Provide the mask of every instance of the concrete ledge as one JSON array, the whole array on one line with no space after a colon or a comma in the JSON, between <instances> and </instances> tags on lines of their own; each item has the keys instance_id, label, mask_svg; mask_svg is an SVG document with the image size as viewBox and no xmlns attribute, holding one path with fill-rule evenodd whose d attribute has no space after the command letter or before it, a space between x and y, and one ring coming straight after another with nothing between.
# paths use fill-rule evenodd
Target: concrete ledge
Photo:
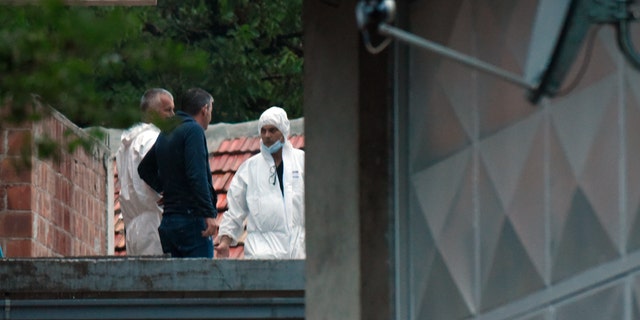
<instances>
[{"instance_id":1,"label":"concrete ledge","mask_svg":"<svg viewBox=\"0 0 640 320\"><path fill-rule=\"evenodd\" d=\"M68 294L90 296L99 295L103 297L114 295L121 296L158 296L173 297L175 292L183 295L200 296L199 292L208 296L304 296L304 260L228 260L125 257L104 258L56 258L0 259L0 286L2 293L16 297L16 295L44 298L49 294L58 299Z\"/></svg>"},{"instance_id":2,"label":"concrete ledge","mask_svg":"<svg viewBox=\"0 0 640 320\"><path fill-rule=\"evenodd\" d=\"M0 319L25 320L61 320L78 319L89 320L120 319L173 319L222 319L226 320L237 319L304 319L304 298L242 299L221 299L217 298L197 299L182 298L166 299L99 299L35 300L18 300L5 298L4 305L0 305Z\"/></svg>"}]
</instances>

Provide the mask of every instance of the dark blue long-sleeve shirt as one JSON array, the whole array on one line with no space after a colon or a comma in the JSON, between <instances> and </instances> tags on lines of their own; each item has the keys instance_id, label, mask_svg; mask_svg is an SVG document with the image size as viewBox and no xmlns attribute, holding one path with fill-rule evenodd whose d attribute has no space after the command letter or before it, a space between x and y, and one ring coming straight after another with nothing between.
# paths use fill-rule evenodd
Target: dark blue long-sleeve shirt
<instances>
[{"instance_id":1,"label":"dark blue long-sleeve shirt","mask_svg":"<svg viewBox=\"0 0 640 320\"><path fill-rule=\"evenodd\" d=\"M182 122L172 130L161 132L154 146L145 156L138 168L138 173L144 181L157 191L163 193L164 214L174 214L174 213L199 215L207 217L217 217L216 207L217 197L212 185L212 178L208 158L208 150L204 130L192 117L180 110L175 117Z\"/></svg>"}]
</instances>

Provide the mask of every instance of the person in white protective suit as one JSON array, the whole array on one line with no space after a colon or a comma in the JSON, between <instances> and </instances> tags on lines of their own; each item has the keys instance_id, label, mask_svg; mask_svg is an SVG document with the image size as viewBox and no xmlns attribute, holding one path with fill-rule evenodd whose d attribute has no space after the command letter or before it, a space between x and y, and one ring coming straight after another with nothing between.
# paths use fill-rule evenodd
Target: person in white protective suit
<instances>
[{"instance_id":1,"label":"person in white protective suit","mask_svg":"<svg viewBox=\"0 0 640 320\"><path fill-rule=\"evenodd\" d=\"M158 228L161 220L162 210L158 202L162 197L143 181L139 176L137 169L144 156L153 146L161 130L150 122L155 118L166 119L174 115L174 100L172 95L169 91L160 88L148 89L141 98L140 107L143 114L143 122L136 124L121 134L121 144L116 155L116 163L120 185L120 194L119 199L125 227L126 249L128 255L163 255L159 237Z\"/></svg>"},{"instance_id":2,"label":"person in white protective suit","mask_svg":"<svg viewBox=\"0 0 640 320\"><path fill-rule=\"evenodd\" d=\"M247 235L244 245L244 256L248 259L302 259L306 258L305 247L304 177L304 151L293 147L287 139L290 131L290 124L285 111L278 107L271 107L262 114L259 120L260 145L261 149L259 153L246 160L238 169L230 185L227 196L229 210L223 216L219 231L219 243L216 249L217 257L224 258L229 257L229 246L236 244L243 231L243 223L246 218Z\"/></svg>"}]
</instances>

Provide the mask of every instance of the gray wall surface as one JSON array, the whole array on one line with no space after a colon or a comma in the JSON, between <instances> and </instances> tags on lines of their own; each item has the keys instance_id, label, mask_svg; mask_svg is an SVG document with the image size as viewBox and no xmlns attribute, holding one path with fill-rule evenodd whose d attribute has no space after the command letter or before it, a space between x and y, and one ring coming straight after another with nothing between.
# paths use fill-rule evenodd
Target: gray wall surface
<instances>
[{"instance_id":1,"label":"gray wall surface","mask_svg":"<svg viewBox=\"0 0 640 320\"><path fill-rule=\"evenodd\" d=\"M389 301L392 293L388 225L392 200L391 165L392 115L389 59L386 54L370 55L363 51L355 21L355 1L317 1L304 1L305 61L305 136L306 158L305 206L307 251L305 305L306 319L388 319L391 315Z\"/></svg>"},{"instance_id":2,"label":"gray wall surface","mask_svg":"<svg viewBox=\"0 0 640 320\"><path fill-rule=\"evenodd\" d=\"M536 106L527 103L523 89L416 48L409 49L407 83L399 94L406 94L408 105L397 106L407 110L399 125L407 139L401 141L408 152L399 156L404 165L402 187L408 190L405 211L398 211L399 230L396 236L402 250L398 261L398 319L521 319L533 320L580 319L639 319L640 218L640 73L629 66L616 46L614 29L604 26L596 34L589 64L577 87L566 95L544 100ZM409 6L409 31L519 74L525 69L537 0L466 1L413 1ZM566 82L575 78L586 50L584 46Z\"/></svg>"}]
</instances>

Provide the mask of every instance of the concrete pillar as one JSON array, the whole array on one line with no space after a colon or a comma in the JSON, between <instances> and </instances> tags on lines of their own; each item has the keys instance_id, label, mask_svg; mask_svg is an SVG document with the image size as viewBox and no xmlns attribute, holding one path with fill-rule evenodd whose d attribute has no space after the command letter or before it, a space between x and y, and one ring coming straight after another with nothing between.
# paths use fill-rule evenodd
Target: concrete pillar
<instances>
[{"instance_id":1,"label":"concrete pillar","mask_svg":"<svg viewBox=\"0 0 640 320\"><path fill-rule=\"evenodd\" d=\"M305 85L306 191L307 256L306 271L306 319L391 319L391 263L389 235L392 203L392 96L389 49L378 55L367 53L361 42L355 19L356 1L305 0L303 14L305 36Z\"/></svg>"}]
</instances>

